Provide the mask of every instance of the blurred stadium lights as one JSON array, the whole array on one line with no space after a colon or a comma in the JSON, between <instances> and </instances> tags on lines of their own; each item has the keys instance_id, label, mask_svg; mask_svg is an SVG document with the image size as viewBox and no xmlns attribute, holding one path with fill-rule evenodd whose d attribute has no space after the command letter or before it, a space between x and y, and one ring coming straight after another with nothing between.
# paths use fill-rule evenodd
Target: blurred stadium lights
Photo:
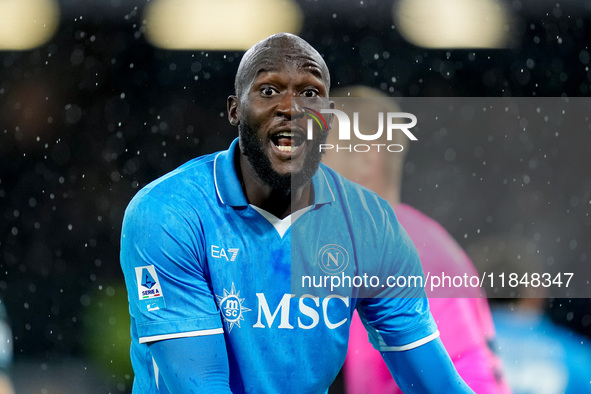
<instances>
[{"instance_id":1,"label":"blurred stadium lights","mask_svg":"<svg viewBox=\"0 0 591 394\"><path fill-rule=\"evenodd\" d=\"M393 9L394 21L401 35L412 44L423 47L448 49L459 48L504 48L510 46L513 40L511 36L513 17L508 7L502 1L496 0L401 0L394 3Z\"/></svg>"},{"instance_id":2,"label":"blurred stadium lights","mask_svg":"<svg viewBox=\"0 0 591 394\"><path fill-rule=\"evenodd\" d=\"M302 25L302 12L298 5L288 0L155 0L147 4L145 11L146 38L154 46L167 49L182 50L246 50L255 43L272 34L282 32L298 34Z\"/></svg>"},{"instance_id":3,"label":"blurred stadium lights","mask_svg":"<svg viewBox=\"0 0 591 394\"><path fill-rule=\"evenodd\" d=\"M47 42L55 33L59 24L59 8L56 0L0 0L0 50L25 50L37 47Z\"/></svg>"}]
</instances>

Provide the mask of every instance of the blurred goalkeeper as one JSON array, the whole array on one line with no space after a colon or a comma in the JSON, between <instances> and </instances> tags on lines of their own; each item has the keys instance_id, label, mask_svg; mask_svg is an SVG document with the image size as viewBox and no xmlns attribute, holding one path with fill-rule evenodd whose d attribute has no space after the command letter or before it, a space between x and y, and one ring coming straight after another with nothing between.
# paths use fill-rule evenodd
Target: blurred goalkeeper
<instances>
[{"instance_id":1,"label":"blurred goalkeeper","mask_svg":"<svg viewBox=\"0 0 591 394\"><path fill-rule=\"evenodd\" d=\"M400 201L402 175L405 155L410 144L404 134L394 135L393 141L386 141L385 137L372 142L393 142L390 152L384 148L367 152L327 149L323 162L347 178L371 189L387 200L417 248L424 271L439 276L444 272L449 276L477 275L475 268L466 254L445 229L432 219L414 208ZM487 299L481 297L477 289L432 290L427 288L431 311L437 323L443 343L461 377L477 394L505 394L511 392L501 371L501 362L492 349L495 332ZM379 354L367 341L367 335L360 319L354 316L351 324L348 353L344 368L344 378L348 394L395 394L401 392ZM338 108L346 107L349 112L359 113L359 128L367 133L378 128L375 114L381 113L399 113L400 109L395 101L380 91L363 86L353 86L332 91L332 96L343 96L342 100L334 98ZM333 128L327 141L330 146L338 145L337 130ZM348 143L366 143L352 135Z\"/></svg>"}]
</instances>

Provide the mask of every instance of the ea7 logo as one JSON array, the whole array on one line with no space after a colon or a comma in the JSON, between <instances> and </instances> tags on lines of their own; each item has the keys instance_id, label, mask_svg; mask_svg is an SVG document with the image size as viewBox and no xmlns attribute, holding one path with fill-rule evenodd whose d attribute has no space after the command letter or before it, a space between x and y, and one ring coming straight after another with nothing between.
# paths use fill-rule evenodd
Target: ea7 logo
<instances>
[{"instance_id":1,"label":"ea7 logo","mask_svg":"<svg viewBox=\"0 0 591 394\"><path fill-rule=\"evenodd\" d=\"M239 249L237 248L228 248L227 251L223 248L219 246L213 245L211 247L211 257L219 259L224 258L228 261L235 261L236 258L239 251Z\"/></svg>"}]
</instances>

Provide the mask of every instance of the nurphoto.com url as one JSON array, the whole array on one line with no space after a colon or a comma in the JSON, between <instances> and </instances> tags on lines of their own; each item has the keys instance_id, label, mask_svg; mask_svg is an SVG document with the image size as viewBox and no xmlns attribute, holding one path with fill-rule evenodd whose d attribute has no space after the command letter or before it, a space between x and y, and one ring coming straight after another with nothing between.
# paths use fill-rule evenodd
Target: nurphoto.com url
<instances>
[{"instance_id":1,"label":"nurphoto.com url","mask_svg":"<svg viewBox=\"0 0 591 394\"><path fill-rule=\"evenodd\" d=\"M522 274L512 273L489 273L485 272L480 276L464 274L460 275L448 275L443 272L436 275L429 273L424 277L420 275L398 276L388 276L383 280L377 276L370 276L366 274L350 276L343 273L335 275L320 275L302 276L301 288L328 288L332 291L349 288L391 288L398 287L425 288L431 291L444 288L480 288L484 286L491 287L512 288L521 287L568 287L574 274L570 273L526 273Z\"/></svg>"}]
</instances>

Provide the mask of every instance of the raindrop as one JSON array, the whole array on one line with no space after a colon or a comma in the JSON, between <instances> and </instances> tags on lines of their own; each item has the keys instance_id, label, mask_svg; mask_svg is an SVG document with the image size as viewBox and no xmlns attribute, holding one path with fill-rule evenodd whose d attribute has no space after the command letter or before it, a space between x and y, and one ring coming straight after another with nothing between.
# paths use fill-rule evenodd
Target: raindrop
<instances>
[{"instance_id":1,"label":"raindrop","mask_svg":"<svg viewBox=\"0 0 591 394\"><path fill-rule=\"evenodd\" d=\"M65 106L66 114L66 119L67 123L71 124L75 124L76 123L81 119L82 113L81 108L78 106L74 104L68 104Z\"/></svg>"},{"instance_id":2,"label":"raindrop","mask_svg":"<svg viewBox=\"0 0 591 394\"><path fill-rule=\"evenodd\" d=\"M569 243L569 248L572 250L576 249L578 245L578 242L576 240L572 239Z\"/></svg>"},{"instance_id":3,"label":"raindrop","mask_svg":"<svg viewBox=\"0 0 591 394\"><path fill-rule=\"evenodd\" d=\"M450 148L445 151L444 156L446 161L451 162L455 160L456 156L456 151L451 148Z\"/></svg>"},{"instance_id":4,"label":"raindrop","mask_svg":"<svg viewBox=\"0 0 591 394\"><path fill-rule=\"evenodd\" d=\"M90 305L91 301L90 297L88 295L84 294L80 297L80 304L85 307L87 307Z\"/></svg>"}]
</instances>

